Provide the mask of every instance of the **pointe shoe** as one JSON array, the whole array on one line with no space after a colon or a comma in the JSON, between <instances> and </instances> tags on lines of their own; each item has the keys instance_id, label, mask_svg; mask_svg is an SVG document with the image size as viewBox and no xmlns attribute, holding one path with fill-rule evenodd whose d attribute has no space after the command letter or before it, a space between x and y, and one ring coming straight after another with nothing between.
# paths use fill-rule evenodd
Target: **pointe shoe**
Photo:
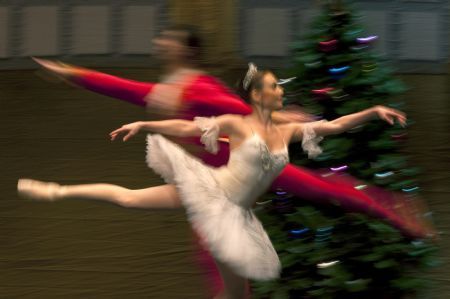
<instances>
[{"instance_id":1,"label":"pointe shoe","mask_svg":"<svg viewBox=\"0 0 450 299\"><path fill-rule=\"evenodd\" d=\"M45 182L29 179L19 179L18 181L17 188L18 194L23 197L30 199L40 200L47 201L54 201L58 199L58 195L61 186L59 184L51 182Z\"/></svg>"}]
</instances>

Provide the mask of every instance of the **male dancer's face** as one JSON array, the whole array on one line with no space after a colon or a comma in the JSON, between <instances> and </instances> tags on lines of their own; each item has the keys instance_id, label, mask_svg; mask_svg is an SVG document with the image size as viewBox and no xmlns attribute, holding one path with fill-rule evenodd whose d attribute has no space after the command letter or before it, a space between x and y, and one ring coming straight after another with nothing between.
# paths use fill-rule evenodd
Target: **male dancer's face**
<instances>
[{"instance_id":1,"label":"male dancer's face","mask_svg":"<svg viewBox=\"0 0 450 299\"><path fill-rule=\"evenodd\" d=\"M153 38L152 42L153 46L153 54L159 59L164 62L171 62L184 61L189 54L190 50L186 43L188 33L183 31L171 30L163 30L157 37Z\"/></svg>"}]
</instances>

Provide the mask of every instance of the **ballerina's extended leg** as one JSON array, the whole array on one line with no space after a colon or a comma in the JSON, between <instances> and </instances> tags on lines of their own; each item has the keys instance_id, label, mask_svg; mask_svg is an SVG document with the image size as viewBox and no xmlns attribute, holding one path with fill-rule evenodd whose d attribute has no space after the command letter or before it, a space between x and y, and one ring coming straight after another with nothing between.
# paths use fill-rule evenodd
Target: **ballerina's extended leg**
<instances>
[{"instance_id":1,"label":"ballerina's extended leg","mask_svg":"<svg viewBox=\"0 0 450 299\"><path fill-rule=\"evenodd\" d=\"M68 198L86 198L111 202L124 207L139 208L147 208L164 209L181 208L181 203L173 185L164 185L136 190L131 190L120 186L109 184L95 184L73 185L61 185L51 182L44 182L27 179L20 179L18 183L18 191L21 196L37 200L52 201Z\"/></svg>"}]
</instances>

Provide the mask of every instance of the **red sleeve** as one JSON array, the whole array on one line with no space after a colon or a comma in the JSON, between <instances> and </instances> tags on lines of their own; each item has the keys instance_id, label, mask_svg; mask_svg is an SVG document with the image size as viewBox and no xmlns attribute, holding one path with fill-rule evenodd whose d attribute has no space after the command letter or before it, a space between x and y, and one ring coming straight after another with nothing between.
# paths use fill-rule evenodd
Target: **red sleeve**
<instances>
[{"instance_id":1,"label":"red sleeve","mask_svg":"<svg viewBox=\"0 0 450 299\"><path fill-rule=\"evenodd\" d=\"M193 115L212 116L226 114L237 114L246 115L252 112L250 105L246 104L240 97L234 94L222 83L213 77L205 75L199 77L185 90L183 98L184 104L190 111Z\"/></svg>"},{"instance_id":2,"label":"red sleeve","mask_svg":"<svg viewBox=\"0 0 450 299\"><path fill-rule=\"evenodd\" d=\"M349 211L354 212L362 213L386 220L392 225L402 231L405 235L417 238L422 238L426 236L430 233L434 233L434 228L427 223L425 217L418 217L417 208L409 208L409 204L410 200L406 196L383 190L374 186L369 186L363 191L355 189L357 180L349 177L340 177L334 176L323 177L313 171L304 169L298 166L288 164L272 185L272 189L275 190L279 188L301 199L305 199L324 204L329 204L334 203ZM401 207L401 214L396 206Z\"/></svg>"},{"instance_id":3,"label":"red sleeve","mask_svg":"<svg viewBox=\"0 0 450 299\"><path fill-rule=\"evenodd\" d=\"M146 106L145 96L150 92L154 85L154 83L145 83L126 79L91 70L84 70L81 74L71 78L70 80L79 86L94 92L104 95L122 100L137 105Z\"/></svg>"}]
</instances>

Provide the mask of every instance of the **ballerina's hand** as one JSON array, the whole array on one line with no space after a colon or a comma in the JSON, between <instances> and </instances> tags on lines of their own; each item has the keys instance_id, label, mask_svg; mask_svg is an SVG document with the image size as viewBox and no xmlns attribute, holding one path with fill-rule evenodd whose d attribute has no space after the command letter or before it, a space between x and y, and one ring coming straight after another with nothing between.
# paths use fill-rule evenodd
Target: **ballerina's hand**
<instances>
[{"instance_id":1,"label":"ballerina's hand","mask_svg":"<svg viewBox=\"0 0 450 299\"><path fill-rule=\"evenodd\" d=\"M135 122L133 123L127 124L122 126L121 128L117 129L110 133L111 141L114 141L118 135L123 134L121 133L127 134L123 137L123 141L126 141L138 133L141 128L142 124L141 122Z\"/></svg>"},{"instance_id":2,"label":"ballerina's hand","mask_svg":"<svg viewBox=\"0 0 450 299\"><path fill-rule=\"evenodd\" d=\"M402 127L406 127L406 117L405 113L401 112L401 111L383 106L376 106L375 109L377 115L380 119L385 121L392 125L393 125L395 120L397 120Z\"/></svg>"}]
</instances>

